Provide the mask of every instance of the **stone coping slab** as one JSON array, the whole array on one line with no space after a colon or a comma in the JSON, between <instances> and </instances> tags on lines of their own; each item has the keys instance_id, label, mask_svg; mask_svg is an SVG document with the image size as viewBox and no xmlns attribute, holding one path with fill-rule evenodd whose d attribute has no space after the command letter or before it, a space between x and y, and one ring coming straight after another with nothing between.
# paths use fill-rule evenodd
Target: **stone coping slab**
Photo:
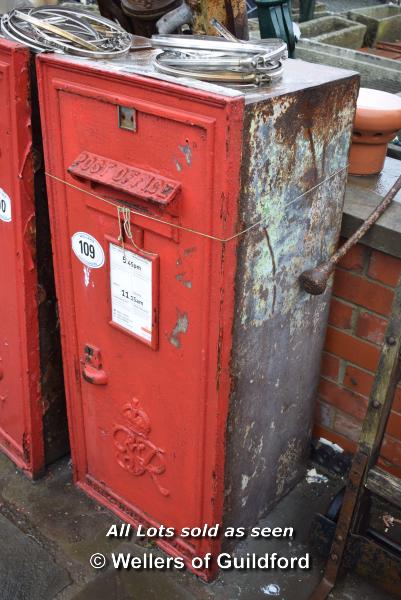
<instances>
[{"instance_id":1,"label":"stone coping slab","mask_svg":"<svg viewBox=\"0 0 401 600\"><path fill-rule=\"evenodd\" d=\"M348 19L366 25L367 29L365 40L365 44L372 47L376 42L383 41L392 42L401 39L401 7L390 5L382 5L378 6L355 9L347 12Z\"/></svg>"},{"instance_id":2,"label":"stone coping slab","mask_svg":"<svg viewBox=\"0 0 401 600\"><path fill-rule=\"evenodd\" d=\"M377 206L394 183L401 174L401 161L387 157L383 171L379 175L369 176L349 176L346 190L341 235L349 238ZM401 258L401 190L388 209L362 239L361 243L378 250L396 257Z\"/></svg>"},{"instance_id":3,"label":"stone coping slab","mask_svg":"<svg viewBox=\"0 0 401 600\"><path fill-rule=\"evenodd\" d=\"M344 18L340 16L327 16L311 20L300 24L301 33L304 38L313 39L320 42L347 48L359 48L363 45L363 41L367 30L366 25L361 24Z\"/></svg>"},{"instance_id":4,"label":"stone coping slab","mask_svg":"<svg viewBox=\"0 0 401 600\"><path fill-rule=\"evenodd\" d=\"M361 74L361 86L368 87L392 93L397 93L401 91L401 61L398 61L369 54L348 48L343 48L320 42L315 39L300 39L296 47L295 56L309 62L324 64L345 69L356 71Z\"/></svg>"}]
</instances>

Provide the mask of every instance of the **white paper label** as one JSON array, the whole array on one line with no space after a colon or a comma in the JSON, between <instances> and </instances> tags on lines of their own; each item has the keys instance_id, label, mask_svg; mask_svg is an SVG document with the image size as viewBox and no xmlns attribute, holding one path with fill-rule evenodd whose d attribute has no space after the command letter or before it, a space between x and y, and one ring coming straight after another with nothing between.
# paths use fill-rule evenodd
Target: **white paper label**
<instances>
[{"instance_id":1,"label":"white paper label","mask_svg":"<svg viewBox=\"0 0 401 600\"><path fill-rule=\"evenodd\" d=\"M11 205L11 200L4 190L0 188L0 220L7 222L11 222L12 218Z\"/></svg>"},{"instance_id":2,"label":"white paper label","mask_svg":"<svg viewBox=\"0 0 401 600\"><path fill-rule=\"evenodd\" d=\"M110 243L110 278L111 290L112 322L124 328L148 342L152 340L152 261L144 258L138 254Z\"/></svg>"},{"instance_id":3,"label":"white paper label","mask_svg":"<svg viewBox=\"0 0 401 600\"><path fill-rule=\"evenodd\" d=\"M89 268L99 268L104 265L105 259L103 248L95 238L89 234L84 232L77 232L72 237L72 247L73 251L77 257L83 264Z\"/></svg>"}]
</instances>

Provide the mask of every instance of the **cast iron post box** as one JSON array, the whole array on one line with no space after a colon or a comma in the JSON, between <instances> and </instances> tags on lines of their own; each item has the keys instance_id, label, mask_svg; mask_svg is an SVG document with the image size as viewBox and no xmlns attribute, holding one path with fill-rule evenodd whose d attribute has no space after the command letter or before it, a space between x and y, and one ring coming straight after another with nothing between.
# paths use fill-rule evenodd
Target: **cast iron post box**
<instances>
[{"instance_id":1,"label":"cast iron post box","mask_svg":"<svg viewBox=\"0 0 401 600\"><path fill-rule=\"evenodd\" d=\"M44 179L40 163L41 146L34 77L31 81L30 54L27 49L0 38L0 251L1 255L0 268L0 448L28 475L34 478L41 474L46 464L65 454L68 443L56 310L50 239Z\"/></svg>"},{"instance_id":2,"label":"cast iron post box","mask_svg":"<svg viewBox=\"0 0 401 600\"><path fill-rule=\"evenodd\" d=\"M313 403L326 324L329 295L311 297L300 289L298 277L305 270L329 256L337 243L358 80L354 73L297 61L287 62L283 80L269 88L243 91L155 75L147 54L107 64L53 56L39 56L39 85L61 322L75 480L83 490L130 522L181 528L215 524L251 526L302 476L312 425ZM203 552L217 553L222 539L159 539L160 547L189 559Z\"/></svg>"}]
</instances>

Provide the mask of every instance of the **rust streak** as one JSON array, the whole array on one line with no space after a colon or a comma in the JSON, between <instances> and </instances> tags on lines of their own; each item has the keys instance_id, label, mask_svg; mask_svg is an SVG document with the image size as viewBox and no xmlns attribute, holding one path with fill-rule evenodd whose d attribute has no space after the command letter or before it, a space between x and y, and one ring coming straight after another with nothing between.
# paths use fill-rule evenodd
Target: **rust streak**
<instances>
[{"instance_id":1,"label":"rust streak","mask_svg":"<svg viewBox=\"0 0 401 600\"><path fill-rule=\"evenodd\" d=\"M275 258L268 231L266 227L263 228L267 243L269 251L271 257L273 278L275 279L276 273L276 265ZM272 311L273 314L275 310L276 298L277 289L276 291L276 285L274 282L273 289L273 294Z\"/></svg>"}]
</instances>

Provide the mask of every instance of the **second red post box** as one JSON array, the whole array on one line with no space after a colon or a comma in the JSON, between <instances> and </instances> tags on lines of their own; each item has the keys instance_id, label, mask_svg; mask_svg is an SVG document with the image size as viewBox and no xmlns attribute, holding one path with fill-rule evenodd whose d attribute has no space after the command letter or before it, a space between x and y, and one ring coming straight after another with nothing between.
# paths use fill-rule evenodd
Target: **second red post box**
<instances>
[{"instance_id":1,"label":"second red post box","mask_svg":"<svg viewBox=\"0 0 401 600\"><path fill-rule=\"evenodd\" d=\"M29 50L22 46L0 38L0 276L0 448L30 477L34 478L44 473L45 466L65 454L68 449L68 442L58 323L54 285L49 223L42 157L42 149L34 67Z\"/></svg>"}]
</instances>

